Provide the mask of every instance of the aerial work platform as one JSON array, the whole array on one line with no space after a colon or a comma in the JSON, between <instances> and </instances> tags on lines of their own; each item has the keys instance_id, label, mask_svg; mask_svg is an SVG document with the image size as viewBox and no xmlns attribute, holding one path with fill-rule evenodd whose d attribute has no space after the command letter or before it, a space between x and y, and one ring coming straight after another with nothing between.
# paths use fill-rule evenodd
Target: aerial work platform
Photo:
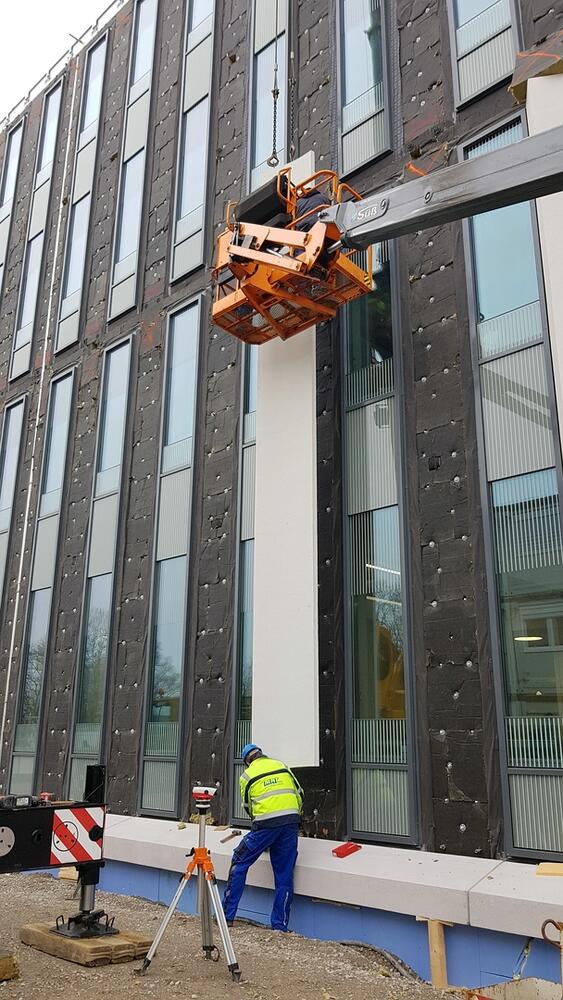
<instances>
[{"instance_id":1,"label":"aerial work platform","mask_svg":"<svg viewBox=\"0 0 563 1000\"><path fill-rule=\"evenodd\" d=\"M291 167L285 167L273 181L236 208L231 202L227 209L226 229L218 237L216 261L212 274L215 290L212 314L215 323L237 338L247 343L262 344L276 337L284 340L316 324L333 318L340 307L372 290L371 249L361 252L341 248L338 227L318 220L318 210L361 198L350 186L339 182L335 173L328 170L319 171L298 185L291 181ZM314 207L303 210L309 199L315 202Z\"/></svg>"}]
</instances>

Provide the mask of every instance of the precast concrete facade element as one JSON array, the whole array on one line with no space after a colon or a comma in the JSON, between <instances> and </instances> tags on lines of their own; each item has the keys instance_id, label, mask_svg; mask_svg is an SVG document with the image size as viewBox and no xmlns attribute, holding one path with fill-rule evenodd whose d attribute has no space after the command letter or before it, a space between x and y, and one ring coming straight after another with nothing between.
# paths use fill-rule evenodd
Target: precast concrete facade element
<instances>
[{"instance_id":1,"label":"precast concrete facade element","mask_svg":"<svg viewBox=\"0 0 563 1000\"><path fill-rule=\"evenodd\" d=\"M97 758L108 765L108 803L113 813L173 818L189 816L193 782L218 783L214 817L222 824L237 816L236 785L240 734L252 734L252 634L262 643L257 691L274 703L285 676L263 656L268 613L283 639L276 607L252 593L253 496L248 415L260 426L252 352L211 324L209 267L227 203L249 192L265 132L272 132L271 67L277 37L283 99L277 143L284 156L313 154L316 169L335 168L363 195L526 134L526 112L506 90L518 49L538 47L563 28L562 0L468 5L436 0L287 0L275 25L272 0L130 0L0 135L0 234L7 233L0 276L0 397L4 421L20 399L25 409L21 444L3 435L0 449L0 532L7 532L0 628L0 789L67 795L85 763ZM317 537L306 539L316 557L318 653L318 687L307 681L296 719L311 719L316 746L306 745L304 833L319 838L355 838L482 858L560 856L563 838L552 818L563 799L559 657L563 648L563 550L560 507L561 451L542 266L552 275L553 231L542 246L533 206L491 221L458 223L414 234L377 249L374 297L316 330L316 438L316 470L300 470L317 488ZM27 370L12 365L35 232L42 240ZM60 106L46 196L39 183L45 99L60 85ZM94 133L86 121L89 53L104 38ZM53 386L71 373L72 400L67 434L55 434ZM57 532L50 550L38 552L43 497L57 490ZM22 129L8 212L1 199L12 134ZM523 281L506 250L523 242L531 256ZM72 298L73 334L61 339L62 303ZM66 278L72 260L83 260L78 297ZM126 167L140 155L141 185L128 184ZM84 226L74 221L80 193L89 200ZM491 264L486 256L494 234L505 233ZM495 299L486 283L490 274L507 293ZM81 142L93 161L80 173ZM136 234L130 255L124 231ZM294 718L282 720L290 740ZM123 371L111 359L126 353Z\"/></svg>"}]
</instances>

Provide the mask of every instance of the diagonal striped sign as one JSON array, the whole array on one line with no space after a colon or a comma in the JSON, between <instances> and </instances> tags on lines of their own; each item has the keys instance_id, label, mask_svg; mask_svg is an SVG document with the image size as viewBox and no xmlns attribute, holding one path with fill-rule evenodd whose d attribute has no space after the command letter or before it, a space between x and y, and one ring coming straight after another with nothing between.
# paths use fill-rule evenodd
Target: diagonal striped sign
<instances>
[{"instance_id":1,"label":"diagonal striped sign","mask_svg":"<svg viewBox=\"0 0 563 1000\"><path fill-rule=\"evenodd\" d=\"M59 809L54 810L53 821L50 865L63 865L97 861L102 859L103 832L105 819L105 808L100 806Z\"/></svg>"}]
</instances>

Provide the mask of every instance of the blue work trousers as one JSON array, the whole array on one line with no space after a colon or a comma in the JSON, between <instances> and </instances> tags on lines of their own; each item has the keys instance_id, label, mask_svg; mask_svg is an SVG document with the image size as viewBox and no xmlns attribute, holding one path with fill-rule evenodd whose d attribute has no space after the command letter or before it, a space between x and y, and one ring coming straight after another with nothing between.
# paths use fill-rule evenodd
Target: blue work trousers
<instances>
[{"instance_id":1,"label":"blue work trousers","mask_svg":"<svg viewBox=\"0 0 563 1000\"><path fill-rule=\"evenodd\" d=\"M287 931L291 904L293 897L293 873L297 857L298 835L298 826L294 824L286 824L281 826L259 830L251 830L234 850L226 888L223 899L223 907L227 921L234 920L245 884L247 873L250 867L265 851L269 850L274 877L275 891L271 919L271 926L273 930Z\"/></svg>"}]
</instances>

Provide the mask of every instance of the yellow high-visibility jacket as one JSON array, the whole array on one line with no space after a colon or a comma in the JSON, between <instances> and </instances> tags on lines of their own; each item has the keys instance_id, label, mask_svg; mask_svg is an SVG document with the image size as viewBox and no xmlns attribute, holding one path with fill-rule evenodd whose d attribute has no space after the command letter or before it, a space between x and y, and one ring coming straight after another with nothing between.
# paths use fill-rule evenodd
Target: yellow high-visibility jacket
<instances>
[{"instance_id":1,"label":"yellow high-visibility jacket","mask_svg":"<svg viewBox=\"0 0 563 1000\"><path fill-rule=\"evenodd\" d=\"M240 788L241 798L245 809L252 820L253 829L265 828L294 823L298 825L303 801L303 790L290 769L281 761L262 756L251 762L246 768L240 778Z\"/></svg>"}]
</instances>

